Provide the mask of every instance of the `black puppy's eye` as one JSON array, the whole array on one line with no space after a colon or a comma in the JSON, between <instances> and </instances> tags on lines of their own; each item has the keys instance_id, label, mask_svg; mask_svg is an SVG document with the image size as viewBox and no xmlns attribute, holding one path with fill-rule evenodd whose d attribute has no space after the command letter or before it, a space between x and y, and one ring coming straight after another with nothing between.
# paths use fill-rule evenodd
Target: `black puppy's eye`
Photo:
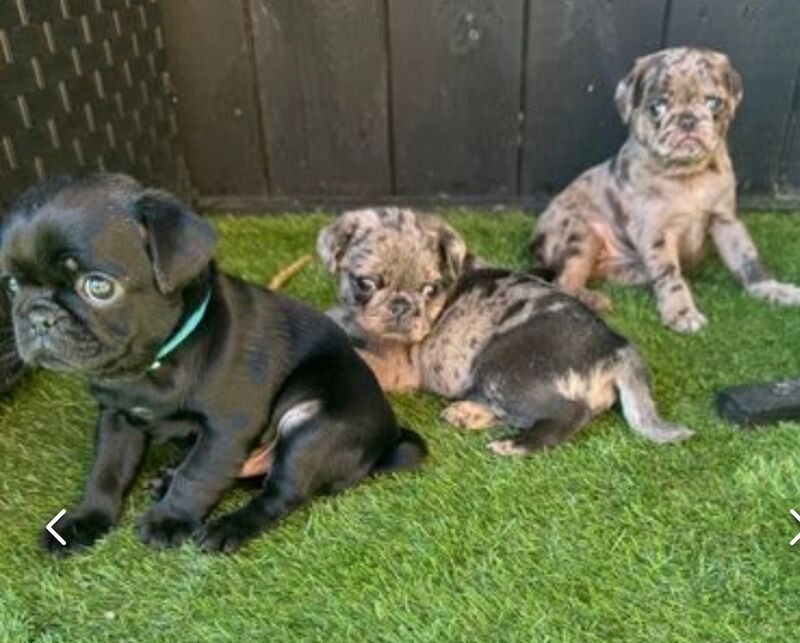
<instances>
[{"instance_id":1,"label":"black puppy's eye","mask_svg":"<svg viewBox=\"0 0 800 643\"><path fill-rule=\"evenodd\" d=\"M5 280L5 287L9 294L13 296L17 294L19 290L19 283L17 279L12 276L8 276Z\"/></svg>"},{"instance_id":2,"label":"black puppy's eye","mask_svg":"<svg viewBox=\"0 0 800 643\"><path fill-rule=\"evenodd\" d=\"M353 283L357 291L361 294L372 294L377 288L377 282L375 279L368 277L363 277L355 276L353 279Z\"/></svg>"},{"instance_id":3,"label":"black puppy's eye","mask_svg":"<svg viewBox=\"0 0 800 643\"><path fill-rule=\"evenodd\" d=\"M705 104L708 109L713 112L717 112L722 108L723 104L722 99L716 96L707 96L705 100Z\"/></svg>"},{"instance_id":4,"label":"black puppy's eye","mask_svg":"<svg viewBox=\"0 0 800 643\"><path fill-rule=\"evenodd\" d=\"M440 293L441 287L441 283L439 282L426 283L422 288L421 293L427 298L431 298L435 296Z\"/></svg>"},{"instance_id":5,"label":"black puppy's eye","mask_svg":"<svg viewBox=\"0 0 800 643\"><path fill-rule=\"evenodd\" d=\"M648 108L649 112L653 119L657 120L661 118L666 112L668 107L668 102L664 99L657 99L650 104Z\"/></svg>"},{"instance_id":6,"label":"black puppy's eye","mask_svg":"<svg viewBox=\"0 0 800 643\"><path fill-rule=\"evenodd\" d=\"M114 300L121 293L121 288L115 280L99 273L89 273L80 277L76 284L76 290L80 296L91 304L102 305L107 304Z\"/></svg>"}]
</instances>

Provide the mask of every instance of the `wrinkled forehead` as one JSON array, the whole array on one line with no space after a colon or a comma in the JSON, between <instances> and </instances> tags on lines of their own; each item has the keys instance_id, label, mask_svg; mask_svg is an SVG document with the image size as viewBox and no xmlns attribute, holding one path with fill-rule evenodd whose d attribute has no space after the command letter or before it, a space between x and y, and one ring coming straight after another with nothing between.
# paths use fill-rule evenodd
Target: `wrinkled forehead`
<instances>
[{"instance_id":1,"label":"wrinkled forehead","mask_svg":"<svg viewBox=\"0 0 800 643\"><path fill-rule=\"evenodd\" d=\"M73 198L61 198L60 196L41 206L33 215L20 214L11 217L3 230L2 249L3 268L6 272L14 269L32 274L64 264L70 258L81 271L99 270L121 279L142 276L149 272L149 261L141 229L132 217L106 203L79 201Z\"/></svg>"},{"instance_id":2,"label":"wrinkled forehead","mask_svg":"<svg viewBox=\"0 0 800 643\"><path fill-rule=\"evenodd\" d=\"M401 223L390 221L389 226L384 222L366 228L362 234L357 234L348 252L343 265L351 273L363 275L379 275L389 284L400 286L407 285L411 286L440 278L444 268L438 233L429 229L414 219Z\"/></svg>"},{"instance_id":3,"label":"wrinkled forehead","mask_svg":"<svg viewBox=\"0 0 800 643\"><path fill-rule=\"evenodd\" d=\"M690 100L711 92L728 95L726 75L728 64L724 56L716 52L678 49L665 52L661 58L655 61L649 72L648 95L656 94L667 95L677 99Z\"/></svg>"}]
</instances>

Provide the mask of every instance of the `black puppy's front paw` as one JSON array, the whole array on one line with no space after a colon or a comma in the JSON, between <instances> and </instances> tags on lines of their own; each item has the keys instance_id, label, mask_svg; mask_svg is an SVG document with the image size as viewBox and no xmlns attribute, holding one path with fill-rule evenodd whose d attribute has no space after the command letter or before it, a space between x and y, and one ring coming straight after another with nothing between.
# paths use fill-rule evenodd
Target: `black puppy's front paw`
<instances>
[{"instance_id":1,"label":"black puppy's front paw","mask_svg":"<svg viewBox=\"0 0 800 643\"><path fill-rule=\"evenodd\" d=\"M139 524L139 537L142 542L159 549L179 547L199 526L200 522L187 515L168 510L156 505L143 516Z\"/></svg>"},{"instance_id":2,"label":"black puppy's front paw","mask_svg":"<svg viewBox=\"0 0 800 643\"><path fill-rule=\"evenodd\" d=\"M40 545L46 551L55 555L69 555L91 546L100 538L111 530L113 523L112 517L106 513L98 510L84 511L79 510L74 513L68 513L52 527L67 543L63 545L45 528L40 535Z\"/></svg>"},{"instance_id":3,"label":"black puppy's front paw","mask_svg":"<svg viewBox=\"0 0 800 643\"><path fill-rule=\"evenodd\" d=\"M209 553L216 552L231 553L241 548L244 544L258 535L263 529L260 523L255 520L246 510L231 513L209 523L195 534L195 541L202 550Z\"/></svg>"}]
</instances>

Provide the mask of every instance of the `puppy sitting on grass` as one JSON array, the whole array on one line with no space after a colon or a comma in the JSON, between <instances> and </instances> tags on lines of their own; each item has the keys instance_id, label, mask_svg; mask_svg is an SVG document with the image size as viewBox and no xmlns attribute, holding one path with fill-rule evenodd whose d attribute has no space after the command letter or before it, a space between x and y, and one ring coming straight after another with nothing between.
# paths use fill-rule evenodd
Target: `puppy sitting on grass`
<instances>
[{"instance_id":1,"label":"puppy sitting on grass","mask_svg":"<svg viewBox=\"0 0 800 643\"><path fill-rule=\"evenodd\" d=\"M630 136L616 155L584 173L555 198L538 220L531 243L532 260L536 268L552 274L557 284L597 310L608 309L609 301L601 294L584 288L591 278L612 280L624 284L652 284L663 324L686 334L699 330L708 321L697 308L681 270L700 261L710 235L722 260L752 296L781 304L800 304L800 288L774 281L762 265L749 234L736 215L736 182L726 143L726 133L742 97L741 79L724 54L701 49L673 48L638 59L630 73L617 85L616 102L623 121L630 126Z\"/></svg>"},{"instance_id":2,"label":"puppy sitting on grass","mask_svg":"<svg viewBox=\"0 0 800 643\"><path fill-rule=\"evenodd\" d=\"M659 419L651 395L646 367L635 349L607 326L585 305L535 277L494 268L471 269L465 242L450 226L435 218L408 210L390 208L350 211L319 233L317 250L326 268L336 275L341 306L329 314L366 348L361 353L385 390L426 389L456 401L444 410L444 418L455 426L479 430L503 423L519 430L515 436L490 442L489 449L500 455L524 454L563 442L596 415L608 409L619 396L626 421L637 431L654 442L674 442L691 436L691 431Z\"/></svg>"}]
</instances>

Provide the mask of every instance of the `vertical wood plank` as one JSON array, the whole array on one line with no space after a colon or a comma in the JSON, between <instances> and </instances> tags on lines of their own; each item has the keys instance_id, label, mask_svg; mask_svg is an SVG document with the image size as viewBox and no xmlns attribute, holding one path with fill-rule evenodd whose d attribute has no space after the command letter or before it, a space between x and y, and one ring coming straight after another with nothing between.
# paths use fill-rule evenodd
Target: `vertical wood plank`
<instances>
[{"instance_id":1,"label":"vertical wood plank","mask_svg":"<svg viewBox=\"0 0 800 643\"><path fill-rule=\"evenodd\" d=\"M787 136L783 167L784 175L782 183L782 189L796 197L800 197L800 68L795 83L790 121L787 127Z\"/></svg>"},{"instance_id":2,"label":"vertical wood plank","mask_svg":"<svg viewBox=\"0 0 800 643\"><path fill-rule=\"evenodd\" d=\"M399 194L514 194L517 190L517 170L521 66L522 62L524 0L389 0L396 185Z\"/></svg>"},{"instance_id":3,"label":"vertical wood plank","mask_svg":"<svg viewBox=\"0 0 800 643\"><path fill-rule=\"evenodd\" d=\"M627 72L636 57L660 49L665 0L621 0L614 2L580 2L569 0L542 2L532 0L528 26L529 43L526 74L524 147L521 179L523 194L551 194L561 189L582 171L610 156L624 140L626 133L617 113L613 97L616 84Z\"/></svg>"},{"instance_id":4,"label":"vertical wood plank","mask_svg":"<svg viewBox=\"0 0 800 643\"><path fill-rule=\"evenodd\" d=\"M347 195L387 194L391 187L387 100L387 68L383 4L375 0L251 0L256 56L271 179L275 194L302 195L332 194Z\"/></svg>"},{"instance_id":5,"label":"vertical wood plank","mask_svg":"<svg viewBox=\"0 0 800 643\"><path fill-rule=\"evenodd\" d=\"M267 193L266 172L260 147L259 128L251 57L248 48L243 0L162 0L161 4L169 64L178 99L178 116L183 144L194 187L203 195L252 195Z\"/></svg>"},{"instance_id":6,"label":"vertical wood plank","mask_svg":"<svg viewBox=\"0 0 800 643\"><path fill-rule=\"evenodd\" d=\"M744 99L731 131L731 149L741 192L775 194L781 178L780 158L785 146L786 126L788 122L800 56L800 3L780 0L674 0L668 30L668 44L673 45L690 45L707 46L726 52L743 78Z\"/></svg>"}]
</instances>

